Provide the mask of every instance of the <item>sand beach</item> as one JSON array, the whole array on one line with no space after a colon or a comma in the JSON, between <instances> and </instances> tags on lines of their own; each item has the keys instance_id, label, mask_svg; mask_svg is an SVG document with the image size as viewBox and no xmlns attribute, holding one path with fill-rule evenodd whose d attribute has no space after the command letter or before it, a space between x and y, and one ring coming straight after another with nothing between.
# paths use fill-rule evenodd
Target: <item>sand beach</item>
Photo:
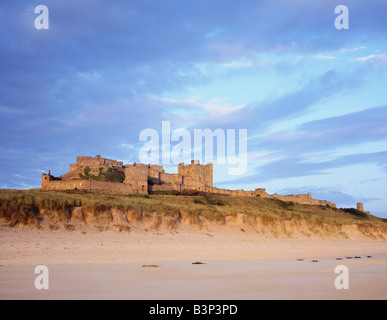
<instances>
[{"instance_id":1,"label":"sand beach","mask_svg":"<svg viewBox=\"0 0 387 320\"><path fill-rule=\"evenodd\" d=\"M91 230L80 232L37 230L21 227L0 229L0 299L120 299L151 300L242 299L246 300L267 299L387 299L387 240L307 239L297 239L264 237L251 234L233 232L228 229L211 230L212 234L186 226L177 232L142 231L127 233L113 231L99 232ZM49 290L37 290L34 285L35 275L34 268L38 265L47 265L50 285ZM339 265L346 265L349 271L349 290L336 290L334 283L336 277L335 268ZM144 264L158 265L158 268L143 268Z\"/></svg>"}]
</instances>

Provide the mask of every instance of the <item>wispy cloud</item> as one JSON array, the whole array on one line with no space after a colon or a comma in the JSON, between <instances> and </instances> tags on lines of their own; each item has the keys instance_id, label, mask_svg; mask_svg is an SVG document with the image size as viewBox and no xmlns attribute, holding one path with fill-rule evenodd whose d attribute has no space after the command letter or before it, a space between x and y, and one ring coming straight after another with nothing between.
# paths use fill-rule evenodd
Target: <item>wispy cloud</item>
<instances>
[{"instance_id":1,"label":"wispy cloud","mask_svg":"<svg viewBox=\"0 0 387 320\"><path fill-rule=\"evenodd\" d=\"M351 74L342 74L332 70L326 72L313 78L296 91L289 92L260 103L254 103L247 105L234 117L234 121L242 122L250 128L257 127L261 128L266 126L273 122L277 122L281 120L288 119L298 116L304 113L316 103L332 95L345 89L351 81L353 86L358 86L357 82L362 82L361 77L355 80Z\"/></svg>"},{"instance_id":2,"label":"wispy cloud","mask_svg":"<svg viewBox=\"0 0 387 320\"><path fill-rule=\"evenodd\" d=\"M326 60L334 60L338 59L337 57L329 55L315 55L313 56L319 59Z\"/></svg>"},{"instance_id":3,"label":"wispy cloud","mask_svg":"<svg viewBox=\"0 0 387 320\"><path fill-rule=\"evenodd\" d=\"M341 53L350 53L355 52L366 49L368 47L364 46L359 46L361 47L347 48L342 48L338 51Z\"/></svg>"},{"instance_id":4,"label":"wispy cloud","mask_svg":"<svg viewBox=\"0 0 387 320\"><path fill-rule=\"evenodd\" d=\"M383 53L381 54L374 54L362 57L359 57L354 59L355 61L364 62L370 62L383 63L387 63L387 53Z\"/></svg>"},{"instance_id":5,"label":"wispy cloud","mask_svg":"<svg viewBox=\"0 0 387 320\"><path fill-rule=\"evenodd\" d=\"M149 97L153 100L174 106L174 108L187 110L186 111L188 115L193 111L199 114L205 113L204 117L208 116L225 116L238 111L242 109L245 105L230 106L224 99L220 98L215 98L208 101L204 103L199 103L199 97L192 97L180 100L178 99L162 97L152 95Z\"/></svg>"}]
</instances>

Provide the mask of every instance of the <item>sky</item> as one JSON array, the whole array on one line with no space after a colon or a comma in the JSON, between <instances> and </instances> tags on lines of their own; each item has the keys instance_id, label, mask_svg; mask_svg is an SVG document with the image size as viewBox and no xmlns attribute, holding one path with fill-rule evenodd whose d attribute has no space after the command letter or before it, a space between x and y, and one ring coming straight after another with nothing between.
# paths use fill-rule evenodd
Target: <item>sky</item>
<instances>
[{"instance_id":1,"label":"sky","mask_svg":"<svg viewBox=\"0 0 387 320\"><path fill-rule=\"evenodd\" d=\"M139 162L139 153L144 144L139 138L141 131L149 128L161 133L162 121L170 121L171 130L185 129L193 135L195 129L247 130L247 170L241 175L230 175L226 165L214 163L214 186L222 188L251 190L265 187L268 193L295 194L311 192L313 198L335 202L338 207L356 207L356 202L363 202L365 209L380 217L387 217L387 12L387 2L383 0L248 0L244 1L216 0L149 0L113 1L93 0L75 1L23 0L15 1L5 0L0 3L0 156L0 188L28 189L40 187L41 173L50 170L55 177L65 174L78 155L89 156L96 155L129 163ZM349 29L335 29L335 7L346 4L349 12ZM49 11L49 29L35 29L35 19L40 15L34 12L37 5L46 5ZM177 165L164 165L167 172L177 172Z\"/></svg>"}]
</instances>

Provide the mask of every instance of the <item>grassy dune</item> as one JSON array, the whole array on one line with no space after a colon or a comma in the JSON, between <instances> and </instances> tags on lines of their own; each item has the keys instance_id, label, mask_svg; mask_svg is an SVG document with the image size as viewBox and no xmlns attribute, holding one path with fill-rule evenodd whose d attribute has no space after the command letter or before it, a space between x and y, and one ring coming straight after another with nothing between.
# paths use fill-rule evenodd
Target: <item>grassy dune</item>
<instances>
[{"instance_id":1,"label":"grassy dune","mask_svg":"<svg viewBox=\"0 0 387 320\"><path fill-rule=\"evenodd\" d=\"M241 232L249 231L269 235L291 237L299 236L312 237L325 237L330 236L342 238L351 238L346 232L346 227L354 228L364 236L373 239L384 239L387 235L387 220L368 215L355 209L338 209L322 206L306 205L265 198L224 197L220 196L200 194L188 195L165 195L157 194L146 196L124 195L110 195L76 191L42 191L38 190L0 190L0 221L3 226L13 227L19 225L24 225L37 228L64 229L71 231L80 230L86 226L91 226L100 231L115 229L122 231L130 231L133 226L144 225L155 230L162 228L177 230L182 223L198 228L202 228L206 225L223 226L239 224Z\"/></svg>"}]
</instances>

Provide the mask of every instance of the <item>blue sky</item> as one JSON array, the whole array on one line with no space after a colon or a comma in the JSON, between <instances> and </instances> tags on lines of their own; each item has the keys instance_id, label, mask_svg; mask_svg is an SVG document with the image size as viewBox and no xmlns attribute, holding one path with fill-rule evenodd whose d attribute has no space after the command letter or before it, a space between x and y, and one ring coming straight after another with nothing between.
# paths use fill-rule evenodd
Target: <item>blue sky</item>
<instances>
[{"instance_id":1,"label":"blue sky","mask_svg":"<svg viewBox=\"0 0 387 320\"><path fill-rule=\"evenodd\" d=\"M243 176L228 176L225 166L215 166L214 184L219 187L252 189L263 186L270 193L288 194L312 192L312 197L336 202L339 207L355 207L357 202L364 202L365 209L387 218L387 4L385 0L361 1L302 0L240 1L215 0L175 1L101 1L11 1L7 0L0 3L0 126L0 188L31 188L40 186L41 172L51 170L54 175L64 174L77 155L100 155L130 163L139 161L139 134L143 129L152 128L160 131L162 120L170 120L172 129L248 129L248 170ZM349 8L349 30L338 30L334 28L335 6L344 4ZM34 26L36 5L49 7L50 30L37 30ZM166 168L171 172L178 170L174 166Z\"/></svg>"}]
</instances>

